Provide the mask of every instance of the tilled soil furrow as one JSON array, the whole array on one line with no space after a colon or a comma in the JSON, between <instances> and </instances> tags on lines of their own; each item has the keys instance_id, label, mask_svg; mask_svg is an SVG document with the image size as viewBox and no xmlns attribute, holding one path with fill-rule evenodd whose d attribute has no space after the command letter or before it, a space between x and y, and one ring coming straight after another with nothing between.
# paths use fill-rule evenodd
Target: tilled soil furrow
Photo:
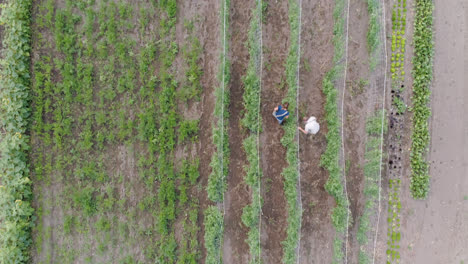
<instances>
[{"instance_id":1,"label":"tilled soil furrow","mask_svg":"<svg viewBox=\"0 0 468 264\"><path fill-rule=\"evenodd\" d=\"M203 73L201 80L203 88L201 103L200 134L200 139L197 152L200 159L200 165L199 169L200 173L199 183L203 186L207 186L208 178L211 172L210 162L214 149L212 138L213 113L215 101L214 90L215 86L219 85L217 78L220 63L219 58L219 54L222 50L220 20L218 12L212 12L220 9L220 1L210 0L197 5L197 12L201 10L203 19L202 19L197 32L203 51L200 63ZM199 206L199 212L198 217L199 225L198 240L200 243L200 263L204 263L206 256L206 250L204 244L204 238L203 212L211 203L207 197L207 193L204 189L198 192Z\"/></svg>"},{"instance_id":2,"label":"tilled soil furrow","mask_svg":"<svg viewBox=\"0 0 468 264\"><path fill-rule=\"evenodd\" d=\"M280 141L284 133L282 128L272 115L273 109L280 103L287 90L285 76L285 64L288 53L289 39L288 6L287 1L265 1L268 6L264 19L266 21L263 26L264 64L264 72L262 80L263 83L261 99L262 103L261 108L261 112L263 119L263 131L260 137L260 142L261 164L263 173L262 186L263 208L261 235L262 259L263 263L281 263L283 251L281 242L286 238L287 217L288 217L286 200L284 195L282 170L288 165L285 160L286 152Z\"/></svg>"},{"instance_id":3,"label":"tilled soil furrow","mask_svg":"<svg viewBox=\"0 0 468 264\"><path fill-rule=\"evenodd\" d=\"M329 71L332 66L333 54L333 45L330 45L333 34L333 11L334 5L333 1L319 0L321 1L303 1L302 28L302 55L300 77L300 97L299 101L300 119L304 116L315 116L321 125L321 130L316 136L300 134L300 151L299 155L301 163L301 178L303 213L301 235L300 263L331 263L334 230L331 221L330 213L335 204L333 199L324 188L329 174L319 165L321 156L326 148L326 136L327 128L324 119L324 96L322 92L322 81L325 73Z\"/></svg>"},{"instance_id":4,"label":"tilled soil furrow","mask_svg":"<svg viewBox=\"0 0 468 264\"><path fill-rule=\"evenodd\" d=\"M246 156L243 147L241 143L246 136L241 126L240 122L244 108L242 96L244 92L242 78L245 74L249 58L248 51L246 44L251 15L251 10L255 3L252 1L241 0L243 1L231 1L230 14L230 30L231 38L229 47L231 47L230 54L232 68L231 81L229 85L231 102L228 110L230 115L229 120L229 145L231 153L229 168L229 174L227 180L227 189L224 199L225 213L224 220L225 226L223 252L223 262L229 264L248 263L249 257L249 249L246 242L248 229L242 223L241 218L243 208L250 203L250 191L244 180L246 160Z\"/></svg>"}]
</instances>

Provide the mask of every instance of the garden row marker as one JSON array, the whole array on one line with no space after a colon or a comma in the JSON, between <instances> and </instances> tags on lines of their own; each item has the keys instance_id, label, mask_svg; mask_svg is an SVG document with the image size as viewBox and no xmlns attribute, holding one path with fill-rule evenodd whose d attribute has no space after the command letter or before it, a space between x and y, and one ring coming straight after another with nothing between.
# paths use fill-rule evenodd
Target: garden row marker
<instances>
[{"instance_id":1,"label":"garden row marker","mask_svg":"<svg viewBox=\"0 0 468 264\"><path fill-rule=\"evenodd\" d=\"M346 197L347 209L346 229L345 242L345 259L344 263L347 264L347 252L349 219L349 201L347 189L346 172L345 163L346 165L345 158L344 132L344 105L346 86L347 71L348 57L348 46L349 24L349 20L350 0L348 0L347 3L346 27L345 50L345 62L343 83L343 89L341 107L341 133L342 149L343 157L342 164L344 183L344 188Z\"/></svg>"},{"instance_id":2,"label":"garden row marker","mask_svg":"<svg viewBox=\"0 0 468 264\"><path fill-rule=\"evenodd\" d=\"M260 121L261 102L262 86L263 64L263 45L262 22L262 0L257 0L258 4L259 12L260 44L260 72L259 76L260 80L259 88L258 105L258 116L257 121ZM257 167L257 174L260 178L258 181L259 197L260 195L259 204L260 209L259 222L259 236L258 258L259 262L261 263L261 238L262 214L263 216L261 197L261 188L260 165L260 128L257 124L257 154L258 158Z\"/></svg>"},{"instance_id":3,"label":"garden row marker","mask_svg":"<svg viewBox=\"0 0 468 264\"><path fill-rule=\"evenodd\" d=\"M301 40L301 26L302 4L302 0L299 0L299 21L298 40L297 63L297 68L296 72L297 78L296 107L296 116L298 124L300 126L299 119L299 101L300 79L300 74ZM300 250L301 238L302 216L302 205L301 184L300 159L299 155L300 137L299 130L296 130L297 140L297 151L298 169L297 167L298 173L298 185L299 207L300 212L299 231L299 239L297 249L297 263L300 263Z\"/></svg>"},{"instance_id":4,"label":"garden row marker","mask_svg":"<svg viewBox=\"0 0 468 264\"><path fill-rule=\"evenodd\" d=\"M381 26L383 29L383 36L382 36L384 48L384 59L385 61L384 76L382 109L381 133L380 154L379 179L378 205L378 209L376 229L374 239L374 245L372 263L374 264L375 262L376 248L379 226L381 210L381 176L382 172L383 150L383 136L385 116L384 112L385 108L386 89L387 77L387 71L388 61L386 39L386 32L385 15L386 11L385 6L385 2L381 0L382 6L382 22Z\"/></svg>"}]
</instances>

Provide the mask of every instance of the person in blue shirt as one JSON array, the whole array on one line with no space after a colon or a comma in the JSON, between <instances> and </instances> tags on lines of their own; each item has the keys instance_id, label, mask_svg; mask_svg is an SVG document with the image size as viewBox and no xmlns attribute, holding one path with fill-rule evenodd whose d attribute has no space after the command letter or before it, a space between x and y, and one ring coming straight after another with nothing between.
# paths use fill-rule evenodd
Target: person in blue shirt
<instances>
[{"instance_id":1,"label":"person in blue shirt","mask_svg":"<svg viewBox=\"0 0 468 264\"><path fill-rule=\"evenodd\" d=\"M279 124L283 124L284 120L289 117L289 113L288 108L289 104L286 102L284 103L279 105L275 108L273 112L273 116L276 118L279 123Z\"/></svg>"}]
</instances>

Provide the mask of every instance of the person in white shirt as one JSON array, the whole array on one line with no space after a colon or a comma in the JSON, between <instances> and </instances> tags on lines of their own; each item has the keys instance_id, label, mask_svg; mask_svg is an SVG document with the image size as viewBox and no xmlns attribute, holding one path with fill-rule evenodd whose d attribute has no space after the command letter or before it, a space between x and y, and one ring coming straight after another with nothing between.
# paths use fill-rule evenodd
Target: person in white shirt
<instances>
[{"instance_id":1,"label":"person in white shirt","mask_svg":"<svg viewBox=\"0 0 468 264\"><path fill-rule=\"evenodd\" d=\"M305 130L300 127L297 128L305 134L317 134L320 128L320 126L318 122L316 121L316 117L310 116L312 117L306 118L308 117L304 117L305 126Z\"/></svg>"}]
</instances>

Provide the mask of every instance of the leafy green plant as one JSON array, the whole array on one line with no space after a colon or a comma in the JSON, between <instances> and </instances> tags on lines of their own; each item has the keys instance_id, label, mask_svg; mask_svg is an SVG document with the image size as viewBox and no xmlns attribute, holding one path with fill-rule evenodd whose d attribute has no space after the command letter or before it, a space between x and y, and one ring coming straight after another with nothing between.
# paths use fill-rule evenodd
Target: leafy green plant
<instances>
[{"instance_id":1,"label":"leafy green plant","mask_svg":"<svg viewBox=\"0 0 468 264\"><path fill-rule=\"evenodd\" d=\"M297 258L296 253L296 249L298 245L302 214L298 200L298 195L297 184L299 179L298 164L298 156L297 158L298 146L295 137L297 133L297 120L295 112L298 111L297 104L297 65L300 61L299 38L300 31L299 16L301 9L296 0L289 0L289 7L290 44L289 53L286 62L286 80L288 88L285 101L289 102L290 117L284 126L285 133L281 141L282 145L286 147L286 159L288 166L283 170L282 174L284 178L284 192L286 196L288 216L288 226L286 231L287 235L286 239L282 241L283 249L283 263L295 263Z\"/></svg>"},{"instance_id":2,"label":"leafy green plant","mask_svg":"<svg viewBox=\"0 0 468 264\"><path fill-rule=\"evenodd\" d=\"M261 252L259 222L261 215L261 205L260 182L262 174L260 170L259 147L258 137L261 130L260 102L261 90L261 67L260 62L263 56L260 38L259 34L262 21L261 17L262 13L262 1L256 1L252 11L252 17L247 42L250 58L247 69L247 72L243 79L245 87L243 97L245 109L244 117L241 120L241 124L248 130L249 136L244 140L243 145L246 155L248 163L245 167L246 174L244 180L251 187L252 202L243 208L242 220L243 224L249 228L247 242L250 249L250 259L249 263L253 264L257 263L261 263Z\"/></svg>"},{"instance_id":3,"label":"leafy green plant","mask_svg":"<svg viewBox=\"0 0 468 264\"><path fill-rule=\"evenodd\" d=\"M0 96L1 100L0 113L0 123L2 131L0 142L0 205L1 209L0 216L0 263L27 263L30 259L28 248L32 243L30 234L34 219L33 215L34 211L30 203L32 198L31 183L29 176L28 152L29 148L29 138L26 133L29 126L30 116L29 96L30 76L31 30L30 28L32 1L25 0L21 1L9 0L0 5L1 11L0 22L3 26L3 46L0 73Z\"/></svg>"},{"instance_id":4,"label":"leafy green plant","mask_svg":"<svg viewBox=\"0 0 468 264\"><path fill-rule=\"evenodd\" d=\"M204 236L206 252L206 257L205 262L208 264L217 264L222 262L222 258L221 249L223 241L224 223L223 215L218 208L214 206L210 206L205 210L204 215L205 219L204 220L205 232Z\"/></svg>"},{"instance_id":5,"label":"leafy green plant","mask_svg":"<svg viewBox=\"0 0 468 264\"><path fill-rule=\"evenodd\" d=\"M226 138L228 126L228 120L229 114L227 110L226 110L229 104L229 90L227 89L230 79L230 63L227 58L227 54L223 53L220 55L221 59L220 72L218 77L220 84L215 89L216 103L215 101L214 115L217 119L213 125L213 142L216 147L216 150L213 154L212 159L210 164L212 171L209 177L208 182L207 191L209 199L215 202L221 202L223 199L223 194L226 189L226 184L225 180L228 173L229 163L229 143ZM227 35L228 29L228 20L229 14L227 13L231 2L227 0L223 2L221 7L220 18L223 23L221 23L221 29L225 37L221 40L223 48L225 51L229 50Z\"/></svg>"},{"instance_id":6,"label":"leafy green plant","mask_svg":"<svg viewBox=\"0 0 468 264\"><path fill-rule=\"evenodd\" d=\"M433 15L434 5L431 0L416 0L416 13L414 25L414 41L413 78L413 105L412 110L414 114L413 119L412 144L410 156L411 172L411 181L410 188L412 196L417 199L423 199L427 197L429 190L429 166L426 157L430 140L428 122L431 113L431 109L428 105L430 100L430 86L433 76L432 72L433 68Z\"/></svg>"}]
</instances>

